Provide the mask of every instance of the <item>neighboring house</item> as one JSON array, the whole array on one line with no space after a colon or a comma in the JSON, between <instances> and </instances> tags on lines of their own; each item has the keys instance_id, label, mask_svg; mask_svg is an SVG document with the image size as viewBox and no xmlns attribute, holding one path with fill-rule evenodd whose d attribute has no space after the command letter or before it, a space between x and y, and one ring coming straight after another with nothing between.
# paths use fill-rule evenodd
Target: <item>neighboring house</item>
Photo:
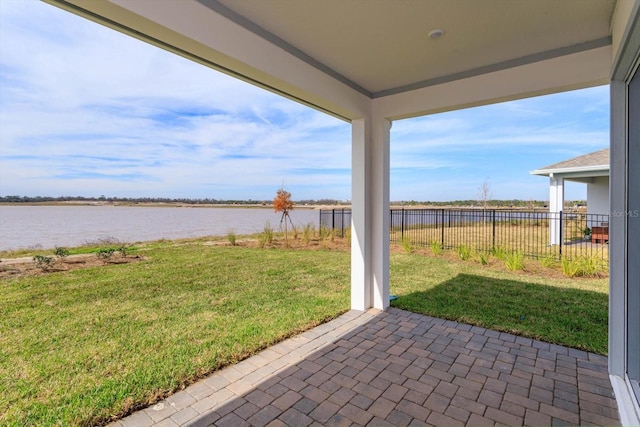
<instances>
[{"instance_id":1,"label":"neighboring house","mask_svg":"<svg viewBox=\"0 0 640 427\"><path fill-rule=\"evenodd\" d=\"M550 225L550 244L560 244L561 240L559 221L559 212L563 211L564 201L564 180L587 183L587 214L607 215L609 211L609 147L598 151L583 155L538 169L530 172L532 175L549 176L549 209L552 219ZM600 218L587 224L589 227L602 226Z\"/></svg>"}]
</instances>

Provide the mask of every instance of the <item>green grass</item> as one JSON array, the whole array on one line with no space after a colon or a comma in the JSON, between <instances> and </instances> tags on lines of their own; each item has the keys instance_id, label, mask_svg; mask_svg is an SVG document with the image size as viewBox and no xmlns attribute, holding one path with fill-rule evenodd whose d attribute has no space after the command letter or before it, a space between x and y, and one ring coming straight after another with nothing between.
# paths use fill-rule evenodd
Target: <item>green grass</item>
<instances>
[{"instance_id":1,"label":"green grass","mask_svg":"<svg viewBox=\"0 0 640 427\"><path fill-rule=\"evenodd\" d=\"M399 297L391 304L396 307L436 317L454 320L603 354L607 354L608 320L608 279L568 279L538 277L521 273L494 270L478 264L458 262L445 262L441 259L393 253L391 264L391 293Z\"/></svg>"},{"instance_id":2,"label":"green grass","mask_svg":"<svg viewBox=\"0 0 640 427\"><path fill-rule=\"evenodd\" d=\"M280 340L332 318L349 309L349 251L258 248L206 245L203 240L155 243L138 246L135 254L147 257L147 261L0 280L0 425L96 425L143 407L220 368L240 360ZM520 272L499 271L489 266L411 253L393 253L391 260L391 292L400 298L392 303L396 307L605 354L607 350L607 279L570 279L537 277Z\"/></svg>"},{"instance_id":3,"label":"green grass","mask_svg":"<svg viewBox=\"0 0 640 427\"><path fill-rule=\"evenodd\" d=\"M0 284L0 425L85 425L99 423L151 402L221 367L235 362L279 340L336 316L349 309L349 284L348 253L336 252L295 251L188 245L165 247L139 252L150 258L145 262L110 266L18 279L4 279Z\"/></svg>"}]
</instances>

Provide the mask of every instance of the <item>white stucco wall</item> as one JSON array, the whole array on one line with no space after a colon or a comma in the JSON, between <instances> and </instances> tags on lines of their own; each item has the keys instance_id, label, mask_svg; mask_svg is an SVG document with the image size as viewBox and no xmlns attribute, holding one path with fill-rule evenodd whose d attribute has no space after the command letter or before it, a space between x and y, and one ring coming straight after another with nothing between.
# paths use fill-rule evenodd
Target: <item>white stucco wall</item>
<instances>
[{"instance_id":1,"label":"white stucco wall","mask_svg":"<svg viewBox=\"0 0 640 427\"><path fill-rule=\"evenodd\" d=\"M587 184L587 214L607 214L610 208L609 203L609 176L603 176L601 177L595 177L593 182Z\"/></svg>"}]
</instances>

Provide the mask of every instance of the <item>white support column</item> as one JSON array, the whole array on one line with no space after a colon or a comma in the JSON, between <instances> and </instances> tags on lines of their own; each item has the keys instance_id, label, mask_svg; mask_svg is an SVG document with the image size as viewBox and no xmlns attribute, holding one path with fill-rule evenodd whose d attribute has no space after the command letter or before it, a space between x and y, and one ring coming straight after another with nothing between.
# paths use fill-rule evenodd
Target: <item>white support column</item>
<instances>
[{"instance_id":1,"label":"white support column","mask_svg":"<svg viewBox=\"0 0 640 427\"><path fill-rule=\"evenodd\" d=\"M371 132L369 120L363 119L352 120L352 195L351 238L351 308L357 310L365 310L371 306L371 259L370 212L368 207L371 192L369 175L370 171Z\"/></svg>"},{"instance_id":2,"label":"white support column","mask_svg":"<svg viewBox=\"0 0 640 427\"><path fill-rule=\"evenodd\" d=\"M550 178L549 206L550 218L549 224L550 226L550 245L556 245L560 244L562 240L560 222L561 224L560 212L563 211L564 201L564 179L561 177L555 177L551 173Z\"/></svg>"},{"instance_id":3,"label":"white support column","mask_svg":"<svg viewBox=\"0 0 640 427\"><path fill-rule=\"evenodd\" d=\"M372 214L372 227L371 231L372 243L373 308L384 309L389 307L389 300L390 220L389 192L390 174L390 136L391 122L382 118L374 118L373 124L372 159L372 174L371 178L372 202L371 210Z\"/></svg>"},{"instance_id":4,"label":"white support column","mask_svg":"<svg viewBox=\"0 0 640 427\"><path fill-rule=\"evenodd\" d=\"M351 309L364 310L372 307L385 310L389 305L389 164L390 121L383 119L362 118L352 121L352 231L351 238L352 244L351 267Z\"/></svg>"}]
</instances>

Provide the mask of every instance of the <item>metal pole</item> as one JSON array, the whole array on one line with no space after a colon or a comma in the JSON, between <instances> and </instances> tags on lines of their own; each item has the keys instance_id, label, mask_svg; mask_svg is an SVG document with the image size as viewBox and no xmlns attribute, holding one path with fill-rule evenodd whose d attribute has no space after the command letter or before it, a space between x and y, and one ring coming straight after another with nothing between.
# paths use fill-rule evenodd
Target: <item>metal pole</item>
<instances>
[{"instance_id":1,"label":"metal pole","mask_svg":"<svg viewBox=\"0 0 640 427\"><path fill-rule=\"evenodd\" d=\"M496 221L496 212L494 208L492 211L492 251L495 252L495 243Z\"/></svg>"},{"instance_id":2,"label":"metal pole","mask_svg":"<svg viewBox=\"0 0 640 427\"><path fill-rule=\"evenodd\" d=\"M332 233L334 232L335 228L335 209L332 209L332 228L331 226Z\"/></svg>"},{"instance_id":3,"label":"metal pole","mask_svg":"<svg viewBox=\"0 0 640 427\"><path fill-rule=\"evenodd\" d=\"M559 211L559 254L560 258L562 258L562 254L563 238L563 211Z\"/></svg>"},{"instance_id":4,"label":"metal pole","mask_svg":"<svg viewBox=\"0 0 640 427\"><path fill-rule=\"evenodd\" d=\"M441 233L441 244L444 249L444 214L445 210L443 209L441 209L441 220L442 224Z\"/></svg>"}]
</instances>

